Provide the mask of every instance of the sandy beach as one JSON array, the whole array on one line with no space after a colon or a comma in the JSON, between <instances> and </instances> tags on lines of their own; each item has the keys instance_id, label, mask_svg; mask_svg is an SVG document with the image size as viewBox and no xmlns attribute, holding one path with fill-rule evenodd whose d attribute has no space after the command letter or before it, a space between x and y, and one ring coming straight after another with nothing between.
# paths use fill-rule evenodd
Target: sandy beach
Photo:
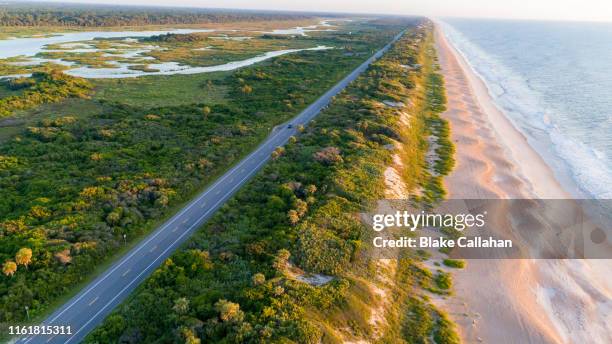
<instances>
[{"instance_id":1,"label":"sandy beach","mask_svg":"<svg viewBox=\"0 0 612 344\"><path fill-rule=\"evenodd\" d=\"M466 269L454 273L455 295L449 299L436 301L458 323L463 340L468 343L612 343L612 284L609 260L545 260L523 259L519 260L470 260ZM436 30L436 42L441 69L445 79L448 109L443 116L450 121L453 142L456 146L456 167L445 181L451 199L515 199L519 198L564 199L571 197L557 182L552 171L530 146L525 138L493 103L484 84L458 52L448 43L439 25Z\"/></svg>"}]
</instances>

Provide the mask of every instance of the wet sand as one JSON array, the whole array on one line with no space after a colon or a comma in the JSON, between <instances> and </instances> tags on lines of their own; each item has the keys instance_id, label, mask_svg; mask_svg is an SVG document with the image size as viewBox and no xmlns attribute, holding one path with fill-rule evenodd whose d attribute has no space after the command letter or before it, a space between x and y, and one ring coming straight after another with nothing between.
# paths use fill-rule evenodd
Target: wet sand
<instances>
[{"instance_id":1,"label":"wet sand","mask_svg":"<svg viewBox=\"0 0 612 344\"><path fill-rule=\"evenodd\" d=\"M468 260L468 268L454 272L455 296L439 302L459 325L461 335L467 343L568 343L581 342L604 343L612 342L612 318L612 282L600 273L611 275L609 260L522 260ZM436 31L436 44L441 68L445 78L448 110L442 115L451 123L451 138L456 146L456 168L444 181L451 199L508 199L525 198L558 199L570 198L554 177L553 173L538 154L530 147L525 138L497 108L488 94L486 87L458 52L448 43L438 27Z\"/></svg>"}]
</instances>

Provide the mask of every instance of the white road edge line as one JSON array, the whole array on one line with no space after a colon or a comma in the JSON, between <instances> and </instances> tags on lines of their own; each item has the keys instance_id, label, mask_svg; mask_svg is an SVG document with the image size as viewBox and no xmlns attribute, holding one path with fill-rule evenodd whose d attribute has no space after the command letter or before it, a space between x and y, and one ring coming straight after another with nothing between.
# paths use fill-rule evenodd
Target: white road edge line
<instances>
[{"instance_id":1,"label":"white road edge line","mask_svg":"<svg viewBox=\"0 0 612 344\"><path fill-rule=\"evenodd\" d=\"M116 270L124 264L128 260L138 252L152 240L160 234L172 223L190 209L217 186L221 182L232 174L234 170L239 168L248 161L249 161L252 156L258 154L258 152L266 146L267 141L277 136L280 132L270 137L268 140L261 144L259 148L250 154L237 165L229 171L229 173L220 178L196 199L193 201L181 211L173 216L166 224L145 241L140 243L134 251L119 261L115 267L102 276L100 280L99 280L90 287L84 291L82 293L79 297L72 302L59 313L51 319L48 323L52 323L54 321L80 300L88 293L102 282ZM25 343L27 343L34 338L29 338Z\"/></svg>"},{"instance_id":2,"label":"white road edge line","mask_svg":"<svg viewBox=\"0 0 612 344\"><path fill-rule=\"evenodd\" d=\"M197 225L203 219L213 210L221 203L225 200L222 198L212 207L205 213L191 226L185 231L170 245L154 260L144 269L127 285L108 302L92 317L79 329L71 336L66 340L65 344L67 344L84 328L90 323L102 312L112 303L135 282L146 272L164 255L179 241ZM246 176L223 196L231 195L237 187L242 186L242 182L244 182L251 175ZM263 160L258 165L256 169L263 164L267 162L267 160Z\"/></svg>"}]
</instances>

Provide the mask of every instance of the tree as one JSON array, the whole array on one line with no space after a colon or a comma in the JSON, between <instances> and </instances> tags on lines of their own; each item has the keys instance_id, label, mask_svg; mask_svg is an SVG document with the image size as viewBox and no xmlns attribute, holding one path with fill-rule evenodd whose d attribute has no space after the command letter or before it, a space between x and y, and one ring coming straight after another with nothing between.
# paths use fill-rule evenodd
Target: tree
<instances>
[{"instance_id":1,"label":"tree","mask_svg":"<svg viewBox=\"0 0 612 344\"><path fill-rule=\"evenodd\" d=\"M3 273L7 276L13 276L17 269L17 264L14 262L10 260L7 260L3 265L3 270L2 268Z\"/></svg>"},{"instance_id":2,"label":"tree","mask_svg":"<svg viewBox=\"0 0 612 344\"><path fill-rule=\"evenodd\" d=\"M106 220L107 223L112 226L118 224L121 219L122 215L122 208L116 208L107 215Z\"/></svg>"},{"instance_id":3,"label":"tree","mask_svg":"<svg viewBox=\"0 0 612 344\"><path fill-rule=\"evenodd\" d=\"M280 271L284 270L286 267L290 256L290 252L288 250L284 249L280 249L277 253L274 259L273 266L276 269Z\"/></svg>"},{"instance_id":4,"label":"tree","mask_svg":"<svg viewBox=\"0 0 612 344\"><path fill-rule=\"evenodd\" d=\"M181 315L186 314L189 310L189 301L187 298L183 297L176 300L175 300L174 304L173 309L177 314Z\"/></svg>"},{"instance_id":5,"label":"tree","mask_svg":"<svg viewBox=\"0 0 612 344\"><path fill-rule=\"evenodd\" d=\"M103 155L100 153L93 153L90 155L90 159L93 161L101 161L103 159Z\"/></svg>"},{"instance_id":6,"label":"tree","mask_svg":"<svg viewBox=\"0 0 612 344\"><path fill-rule=\"evenodd\" d=\"M211 111L210 107L206 106L205 105L202 109L202 112L205 118L209 117L208 116L211 112Z\"/></svg>"},{"instance_id":7,"label":"tree","mask_svg":"<svg viewBox=\"0 0 612 344\"><path fill-rule=\"evenodd\" d=\"M201 340L195 336L195 335L191 329L184 327L181 331L182 336L185 338L185 344L200 344L201 342Z\"/></svg>"},{"instance_id":8,"label":"tree","mask_svg":"<svg viewBox=\"0 0 612 344\"><path fill-rule=\"evenodd\" d=\"M219 316L222 321L227 322L239 322L243 320L244 314L240 309L239 304L228 301L224 299L220 299L215 305L215 310L219 311Z\"/></svg>"},{"instance_id":9,"label":"tree","mask_svg":"<svg viewBox=\"0 0 612 344\"><path fill-rule=\"evenodd\" d=\"M326 165L331 165L337 163L344 161L343 160L340 154L340 150L336 147L327 147L313 154L315 160L322 163Z\"/></svg>"},{"instance_id":10,"label":"tree","mask_svg":"<svg viewBox=\"0 0 612 344\"><path fill-rule=\"evenodd\" d=\"M260 273L257 273L252 276L252 281L253 285L257 286L262 284L264 283L266 279L264 274Z\"/></svg>"},{"instance_id":11,"label":"tree","mask_svg":"<svg viewBox=\"0 0 612 344\"><path fill-rule=\"evenodd\" d=\"M62 265L66 265L72 262L72 258L70 254L70 249L66 249L55 253L54 256Z\"/></svg>"},{"instance_id":12,"label":"tree","mask_svg":"<svg viewBox=\"0 0 612 344\"><path fill-rule=\"evenodd\" d=\"M296 225L299 221L300 218L297 211L292 209L293 210L289 210L287 215L290 223L292 225Z\"/></svg>"},{"instance_id":13,"label":"tree","mask_svg":"<svg viewBox=\"0 0 612 344\"><path fill-rule=\"evenodd\" d=\"M285 151L285 148L281 146L277 147L276 147L274 151L271 154L272 159L274 160L281 156Z\"/></svg>"},{"instance_id":14,"label":"tree","mask_svg":"<svg viewBox=\"0 0 612 344\"><path fill-rule=\"evenodd\" d=\"M244 85L241 89L241 90L243 93L248 95L248 94L252 93L253 90L251 86L247 85Z\"/></svg>"},{"instance_id":15,"label":"tree","mask_svg":"<svg viewBox=\"0 0 612 344\"><path fill-rule=\"evenodd\" d=\"M167 195L165 194L161 194L155 201L155 205L163 208L167 207L169 203L169 199Z\"/></svg>"},{"instance_id":16,"label":"tree","mask_svg":"<svg viewBox=\"0 0 612 344\"><path fill-rule=\"evenodd\" d=\"M40 219L47 217L51 215L51 212L44 207L36 205L37 206L33 206L30 211L30 215L35 218Z\"/></svg>"},{"instance_id":17,"label":"tree","mask_svg":"<svg viewBox=\"0 0 612 344\"><path fill-rule=\"evenodd\" d=\"M283 294L285 291L285 289L281 286L276 286L273 290L273 292L275 296L279 296Z\"/></svg>"},{"instance_id":18,"label":"tree","mask_svg":"<svg viewBox=\"0 0 612 344\"><path fill-rule=\"evenodd\" d=\"M213 263L210 257L210 253L207 251L203 251L195 249L191 251L192 253L195 257L201 267L205 270L211 270L213 267Z\"/></svg>"},{"instance_id":19,"label":"tree","mask_svg":"<svg viewBox=\"0 0 612 344\"><path fill-rule=\"evenodd\" d=\"M312 184L311 184L306 187L306 191L308 195L314 195L312 194L316 193L317 189L316 185Z\"/></svg>"},{"instance_id":20,"label":"tree","mask_svg":"<svg viewBox=\"0 0 612 344\"><path fill-rule=\"evenodd\" d=\"M300 199L297 199L295 202L295 209L297 213L298 216L301 217L305 215L305 214L308 210L308 204L304 201Z\"/></svg>"},{"instance_id":21,"label":"tree","mask_svg":"<svg viewBox=\"0 0 612 344\"><path fill-rule=\"evenodd\" d=\"M32 250L29 248L22 248L16 253L15 258L15 260L16 264L25 266L27 269L27 266L31 263L32 255Z\"/></svg>"}]
</instances>

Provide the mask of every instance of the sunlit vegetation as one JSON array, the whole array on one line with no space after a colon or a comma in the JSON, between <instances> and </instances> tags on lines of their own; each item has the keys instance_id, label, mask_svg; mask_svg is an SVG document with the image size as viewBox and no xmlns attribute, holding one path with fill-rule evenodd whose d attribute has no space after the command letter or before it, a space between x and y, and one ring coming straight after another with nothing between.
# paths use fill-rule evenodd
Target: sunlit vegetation
<instances>
[{"instance_id":1,"label":"sunlit vegetation","mask_svg":"<svg viewBox=\"0 0 612 344\"><path fill-rule=\"evenodd\" d=\"M86 341L93 343L122 341L143 342L265 342L334 343L353 338L372 339L371 306L377 298L366 281L372 278L373 261L364 242L368 230L359 219L359 213L367 211L372 202L384 198L384 170L391 161L391 152L384 146L404 138L396 109L380 104L391 97L399 101L410 94L421 79L421 72L398 69L406 56L417 56L424 43L416 44L416 40L425 35L430 26L415 27L415 22L403 22L411 29L387 54L339 95L320 115L283 149L275 151L272 161L179 250L148 278L134 296L109 317ZM418 293L430 286L450 289L449 280L431 273L420 265L421 257L417 255L399 260L397 295L390 295L402 306L395 316L398 327L380 340L387 342L430 343L457 343L458 339L451 322ZM240 85L253 85L253 93L239 92L245 101L261 89L253 82L268 77L253 69L238 72ZM296 270L329 275L332 280L321 285L315 285L296 278ZM425 129L427 116L414 117ZM428 146L417 146L410 148L423 153ZM296 102L279 102L293 106ZM418 168L427 169L423 162ZM404 86L394 88L398 82Z\"/></svg>"},{"instance_id":2,"label":"sunlit vegetation","mask_svg":"<svg viewBox=\"0 0 612 344\"><path fill-rule=\"evenodd\" d=\"M402 324L402 329L403 338L406 343L415 344L435 343L438 344L457 344L461 342L455 329L455 325L449 320L446 314L434 308L425 301L417 298L409 298L405 306L406 315Z\"/></svg>"},{"instance_id":3,"label":"sunlit vegetation","mask_svg":"<svg viewBox=\"0 0 612 344\"><path fill-rule=\"evenodd\" d=\"M400 64L394 68L403 70L418 71L416 77L409 82L424 85L416 91L412 93L407 102L413 110L406 114L411 120L409 126L402 127L401 134L404 148L400 153L404 167L402 170L403 180L409 188L418 187L419 191L415 198L427 203L432 204L442 200L446 194L441 179L450 172L454 165L454 146L450 139L450 132L448 123L439 116L445 109L446 100L444 90L444 81L438 70L437 60L433 46L433 35L429 33L419 36L417 40L427 47L416 51L407 51ZM391 84L386 87L393 88L407 87L399 83Z\"/></svg>"},{"instance_id":4,"label":"sunlit vegetation","mask_svg":"<svg viewBox=\"0 0 612 344\"><path fill-rule=\"evenodd\" d=\"M14 75L17 76L25 74L30 74L36 72L50 72L54 70L64 70L68 67L54 63L46 62L38 64L27 65L23 65L26 59L22 58L9 58L7 59L0 59L0 76ZM0 96L2 96L1 92Z\"/></svg>"},{"instance_id":5,"label":"sunlit vegetation","mask_svg":"<svg viewBox=\"0 0 612 344\"><path fill-rule=\"evenodd\" d=\"M58 90L49 94L63 97L21 108L3 123L16 123L14 131L0 142L0 261L3 273L0 277L0 321L4 324L26 320L25 305L32 319L45 313L51 303L63 297L124 245L124 234L129 242L148 232L255 146L277 125L294 116L367 58L371 51L382 47L400 28L396 25L364 25L351 36L335 38L337 43L351 48L355 53L348 56L344 49L289 54L238 71L203 75L152 77L124 80L83 80L58 73L36 74L30 79L19 79L2 85L11 96L0 101L9 102L35 91ZM219 331L248 319L249 308L229 297L222 304L215 291L209 299L215 301L207 308L209 298L205 291L198 302L187 296L172 295L168 305L171 312L185 318L195 311L223 314L219 319ZM282 198L270 200L272 211L282 211L269 217L271 222L280 219L295 228L307 212L309 199ZM217 273L218 252L196 249L183 259L172 258L180 265L193 258L194 274ZM289 288L276 284L268 271L262 271L267 280L256 279L264 294L268 287L273 295L284 295ZM188 338L194 332L189 325L177 332ZM304 185L312 198L317 189ZM284 255L279 254L277 267L282 267ZM160 301L160 310L165 309L165 300ZM285 209L289 200L293 209ZM230 251L224 259L233 259ZM341 146L339 154L346 154ZM65 98L86 96L91 98Z\"/></svg>"},{"instance_id":6,"label":"sunlit vegetation","mask_svg":"<svg viewBox=\"0 0 612 344\"><path fill-rule=\"evenodd\" d=\"M11 79L3 82L0 86L12 90L23 90L18 94L10 96L0 99L0 118L11 115L14 111L28 109L44 103L57 102L69 97L74 97L85 98L89 96L91 89L91 84L84 79L71 77L64 74L59 71L52 71L48 73L37 72L28 78L23 78Z\"/></svg>"},{"instance_id":7,"label":"sunlit vegetation","mask_svg":"<svg viewBox=\"0 0 612 344\"><path fill-rule=\"evenodd\" d=\"M205 36L196 34L180 34L169 33L165 34L157 35L142 39L145 42L157 42L186 43L190 43L202 41L208 39Z\"/></svg>"},{"instance_id":8,"label":"sunlit vegetation","mask_svg":"<svg viewBox=\"0 0 612 344\"><path fill-rule=\"evenodd\" d=\"M465 261L463 260L452 259L448 258L443 260L443 264L446 266L460 269L464 268L466 265Z\"/></svg>"},{"instance_id":9,"label":"sunlit vegetation","mask_svg":"<svg viewBox=\"0 0 612 344\"><path fill-rule=\"evenodd\" d=\"M293 19L308 18L304 15L284 13L267 13L247 11L211 10L194 8L186 9L153 8L131 7L116 8L100 5L81 5L49 4L34 6L30 4L9 3L0 5L0 26L37 26L82 27L126 26L147 25L156 24L161 25L184 24L219 23L230 22Z\"/></svg>"}]
</instances>

